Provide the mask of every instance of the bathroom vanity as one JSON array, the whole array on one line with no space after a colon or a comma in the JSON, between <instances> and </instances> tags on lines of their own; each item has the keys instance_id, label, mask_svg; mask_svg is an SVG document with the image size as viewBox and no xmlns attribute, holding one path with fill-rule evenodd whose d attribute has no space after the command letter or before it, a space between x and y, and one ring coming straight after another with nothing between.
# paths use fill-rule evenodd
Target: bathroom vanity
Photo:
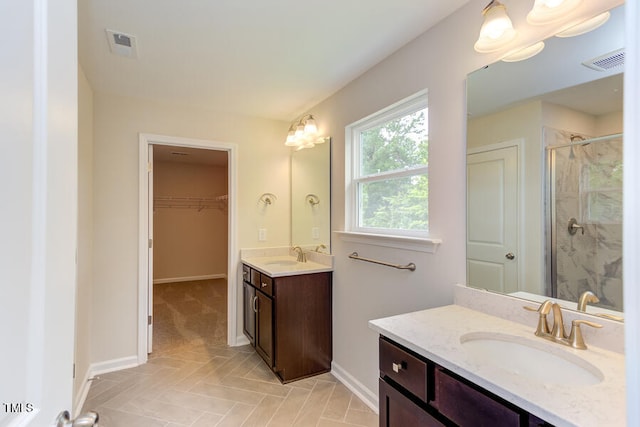
<instances>
[{"instance_id":1,"label":"bathroom vanity","mask_svg":"<svg viewBox=\"0 0 640 427\"><path fill-rule=\"evenodd\" d=\"M546 422L424 357L381 335L379 341L380 376L379 381L380 427L407 426L445 426L449 425L498 427L503 426L550 426Z\"/></svg>"},{"instance_id":2,"label":"bathroom vanity","mask_svg":"<svg viewBox=\"0 0 640 427\"><path fill-rule=\"evenodd\" d=\"M281 381L285 383L330 371L332 356L332 326L331 313L332 291L332 274L329 268L307 263L301 263L285 258L266 260L255 259L243 260L243 304L244 310L243 329L252 346Z\"/></svg>"},{"instance_id":3,"label":"bathroom vanity","mask_svg":"<svg viewBox=\"0 0 640 427\"><path fill-rule=\"evenodd\" d=\"M440 426L444 425L477 426L625 426L625 410L624 355L591 345L587 336L588 350L578 350L534 336L538 313L529 314L520 306L516 309L531 317L530 326L457 305L442 307L373 320L368 325L379 334L379 405L381 426ZM600 332L607 333L606 326Z\"/></svg>"}]
</instances>

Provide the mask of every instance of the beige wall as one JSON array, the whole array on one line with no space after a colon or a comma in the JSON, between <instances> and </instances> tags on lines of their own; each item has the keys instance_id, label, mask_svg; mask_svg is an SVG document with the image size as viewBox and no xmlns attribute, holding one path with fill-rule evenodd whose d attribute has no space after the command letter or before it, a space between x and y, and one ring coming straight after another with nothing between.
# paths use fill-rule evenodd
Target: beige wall
<instances>
[{"instance_id":1,"label":"beige wall","mask_svg":"<svg viewBox=\"0 0 640 427\"><path fill-rule=\"evenodd\" d=\"M226 201L220 201L205 209L199 209L196 203L190 208L178 207L169 208L155 207L153 215L154 239L153 266L154 271L153 276L154 281L163 280L185 280L207 276L227 276L227 246L228 210ZM207 198L212 199L218 196L227 195L227 167L217 167L205 165L171 162L155 162L153 178L154 182L154 197L193 198Z\"/></svg>"},{"instance_id":2,"label":"beige wall","mask_svg":"<svg viewBox=\"0 0 640 427\"><path fill-rule=\"evenodd\" d=\"M91 361L92 290L93 240L93 113L93 92L81 68L79 68L78 78L78 223L77 274L76 307L75 356L76 375L74 381L74 405L78 402L79 395L84 387Z\"/></svg>"},{"instance_id":3,"label":"beige wall","mask_svg":"<svg viewBox=\"0 0 640 427\"><path fill-rule=\"evenodd\" d=\"M95 339L92 346L92 361L96 363L137 356L138 288L138 151L139 132L209 140L237 144L239 161L237 190L238 216L238 248L251 247L286 246L290 241L289 176L289 149L283 143L289 123L280 122L221 113L201 109L104 94L96 92L94 96L94 262L93 317L92 332ZM275 193L279 199L267 210L261 210L258 200L263 192ZM258 230L261 226L268 229L267 241L258 241ZM242 313L239 306L238 317Z\"/></svg>"}]
</instances>

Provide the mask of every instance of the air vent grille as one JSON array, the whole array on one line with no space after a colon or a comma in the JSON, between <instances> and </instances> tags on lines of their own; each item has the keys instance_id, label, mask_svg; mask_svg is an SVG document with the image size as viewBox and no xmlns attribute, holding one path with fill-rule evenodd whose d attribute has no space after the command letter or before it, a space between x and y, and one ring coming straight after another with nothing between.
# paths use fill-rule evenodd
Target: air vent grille
<instances>
[{"instance_id":1,"label":"air vent grille","mask_svg":"<svg viewBox=\"0 0 640 427\"><path fill-rule=\"evenodd\" d=\"M111 53L130 58L137 58L137 45L135 37L131 35L107 29L106 32Z\"/></svg>"},{"instance_id":2,"label":"air vent grille","mask_svg":"<svg viewBox=\"0 0 640 427\"><path fill-rule=\"evenodd\" d=\"M582 63L587 67L593 69L597 71L606 71L615 68L624 66L625 53L624 49L620 49L587 61Z\"/></svg>"}]
</instances>

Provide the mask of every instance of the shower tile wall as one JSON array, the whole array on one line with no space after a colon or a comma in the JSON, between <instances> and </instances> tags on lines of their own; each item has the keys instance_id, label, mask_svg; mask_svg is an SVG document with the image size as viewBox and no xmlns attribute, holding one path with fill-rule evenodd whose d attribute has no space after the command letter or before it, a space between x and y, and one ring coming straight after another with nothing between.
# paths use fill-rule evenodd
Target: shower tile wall
<instances>
[{"instance_id":1,"label":"shower tile wall","mask_svg":"<svg viewBox=\"0 0 640 427\"><path fill-rule=\"evenodd\" d=\"M552 260L556 268L556 283L557 297L565 300L576 301L581 293L587 290L593 291L600 300L599 306L623 311L622 278L622 139L618 138L584 145L555 149L555 229L556 245ZM549 145L569 143L572 134L545 128L545 137ZM578 224L584 226L584 235L580 229L572 236L568 231L569 218L576 218Z\"/></svg>"}]
</instances>

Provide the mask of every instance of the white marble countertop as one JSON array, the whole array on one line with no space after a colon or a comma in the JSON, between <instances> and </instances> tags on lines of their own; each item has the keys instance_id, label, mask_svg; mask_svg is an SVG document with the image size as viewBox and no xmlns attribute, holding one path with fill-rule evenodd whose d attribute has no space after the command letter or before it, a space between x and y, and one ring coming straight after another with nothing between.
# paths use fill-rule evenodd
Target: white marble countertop
<instances>
[{"instance_id":1,"label":"white marble countertop","mask_svg":"<svg viewBox=\"0 0 640 427\"><path fill-rule=\"evenodd\" d=\"M456 305L441 307L369 321L370 328L495 394L556 426L626 426L624 355L592 346L585 350L578 350L539 338L534 335L535 324L528 326ZM534 341L537 348L558 354L566 352L585 361L598 368L604 376L604 380L597 384L582 386L559 384L552 378L533 379L513 374L490 364L477 364L467 353L460 341L460 336L473 332L483 332L509 335Z\"/></svg>"},{"instance_id":2,"label":"white marble countertop","mask_svg":"<svg viewBox=\"0 0 640 427\"><path fill-rule=\"evenodd\" d=\"M252 257L242 258L242 262L259 271L271 277L281 277L286 276L308 274L332 271L332 266L308 260L307 262L297 262L296 257L290 256L266 256L262 257Z\"/></svg>"}]
</instances>

